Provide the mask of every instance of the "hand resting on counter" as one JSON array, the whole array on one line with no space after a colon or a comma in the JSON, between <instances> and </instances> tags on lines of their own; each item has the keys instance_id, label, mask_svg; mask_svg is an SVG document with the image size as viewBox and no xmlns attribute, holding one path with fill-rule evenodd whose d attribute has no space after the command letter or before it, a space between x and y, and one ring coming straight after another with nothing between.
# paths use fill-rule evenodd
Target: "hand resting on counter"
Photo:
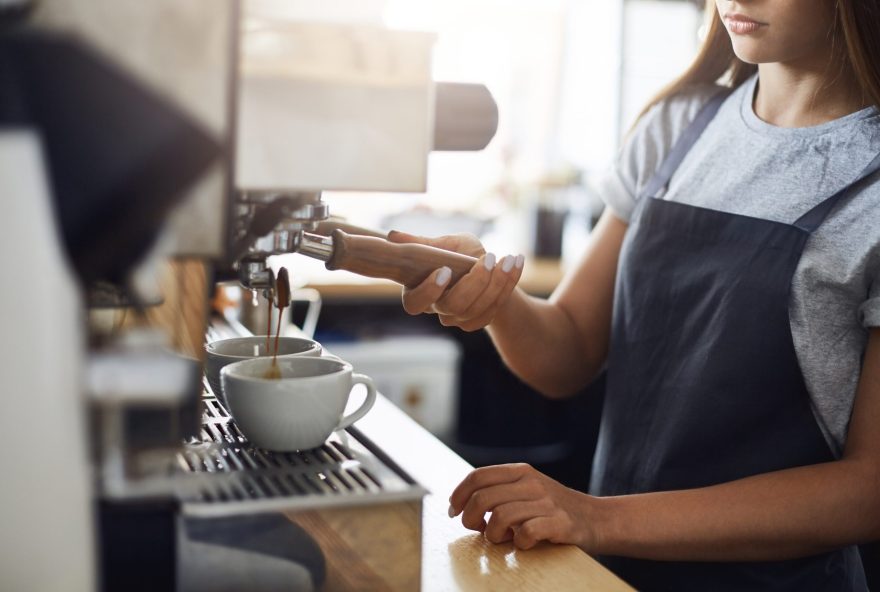
<instances>
[{"instance_id":1,"label":"hand resting on counter","mask_svg":"<svg viewBox=\"0 0 880 592\"><path fill-rule=\"evenodd\" d=\"M530 549L541 541L577 545L584 549L594 549L596 534L594 526L598 519L591 507L598 499L572 489L568 488L526 464L508 464L475 469L458 486L450 497L449 517L461 516L462 524L469 529L482 532L490 542L501 543L512 541L519 549ZM491 516L487 524L483 516L490 512Z\"/></svg>"}]
</instances>

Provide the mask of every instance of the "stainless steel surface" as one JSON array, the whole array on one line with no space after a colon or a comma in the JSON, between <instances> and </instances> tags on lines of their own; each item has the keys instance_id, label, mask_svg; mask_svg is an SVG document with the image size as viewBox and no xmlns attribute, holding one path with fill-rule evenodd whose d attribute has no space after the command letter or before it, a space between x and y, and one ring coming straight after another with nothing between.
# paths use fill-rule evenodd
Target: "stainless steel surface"
<instances>
[{"instance_id":1,"label":"stainless steel surface","mask_svg":"<svg viewBox=\"0 0 880 592\"><path fill-rule=\"evenodd\" d=\"M323 220L329 217L329 209L325 203L321 201L321 192L288 192L284 193L270 192L241 192L237 198L238 202L253 207L252 212L258 212L263 207L267 207L276 203L280 204L277 215L280 223L285 224L294 224L311 223Z\"/></svg>"},{"instance_id":2,"label":"stainless steel surface","mask_svg":"<svg viewBox=\"0 0 880 592\"><path fill-rule=\"evenodd\" d=\"M184 436L192 433L195 426L184 419L195 416L186 410L194 410L193 390L199 383L202 368L196 360L173 353L166 348L161 332L139 329L129 331L121 343L90 354L86 367L85 384L91 406L96 440L93 452L96 464L99 492L107 499L127 499L167 495L174 491L167 474L168 459Z\"/></svg>"},{"instance_id":3,"label":"stainless steel surface","mask_svg":"<svg viewBox=\"0 0 880 592\"><path fill-rule=\"evenodd\" d=\"M384 462L363 442L348 432L335 432L320 449L286 453L269 452L255 447L249 443L217 400L206 397L201 434L187 443L177 456L178 472L185 477L177 482L177 494L188 515L212 516L269 511L310 509L420 500L426 492L408 477Z\"/></svg>"},{"instance_id":4,"label":"stainless steel surface","mask_svg":"<svg viewBox=\"0 0 880 592\"><path fill-rule=\"evenodd\" d=\"M321 192L242 192L236 196L229 238L229 262L233 263L241 258L265 260L268 256L293 252L297 250L300 231L314 229L318 223L329 218L329 208L321 199Z\"/></svg>"},{"instance_id":5,"label":"stainless steel surface","mask_svg":"<svg viewBox=\"0 0 880 592\"><path fill-rule=\"evenodd\" d=\"M289 192L267 191L240 191L237 196L237 201L246 204L255 204L268 205L280 198L290 198L295 200L299 203L313 203L319 201L321 197L321 193L312 191L295 191Z\"/></svg>"},{"instance_id":6,"label":"stainless steel surface","mask_svg":"<svg viewBox=\"0 0 880 592\"><path fill-rule=\"evenodd\" d=\"M333 254L333 238L303 232L301 238L298 252L304 255L323 261L328 261Z\"/></svg>"},{"instance_id":7,"label":"stainless steel surface","mask_svg":"<svg viewBox=\"0 0 880 592\"><path fill-rule=\"evenodd\" d=\"M299 233L296 231L282 229L274 231L273 242L274 240L273 251L285 253L293 252L297 249L298 243Z\"/></svg>"},{"instance_id":8,"label":"stainless steel surface","mask_svg":"<svg viewBox=\"0 0 880 592\"><path fill-rule=\"evenodd\" d=\"M255 254L243 260L239 264L239 281L245 288L251 290L268 291L274 289L275 276L273 272L267 265L266 259L269 254Z\"/></svg>"}]
</instances>

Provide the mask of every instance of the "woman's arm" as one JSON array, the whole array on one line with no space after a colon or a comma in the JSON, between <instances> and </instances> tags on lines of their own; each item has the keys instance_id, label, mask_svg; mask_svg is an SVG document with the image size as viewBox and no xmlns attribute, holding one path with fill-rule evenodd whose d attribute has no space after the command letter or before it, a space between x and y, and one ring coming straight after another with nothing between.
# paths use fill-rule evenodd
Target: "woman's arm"
<instances>
[{"instance_id":1,"label":"woman's arm","mask_svg":"<svg viewBox=\"0 0 880 592\"><path fill-rule=\"evenodd\" d=\"M618 257L627 225L606 209L593 232L586 252L575 269L565 277L548 301L530 297L518 289L488 327L489 333L507 366L520 378L548 397L559 398L574 394L596 377L606 361L610 336L612 307Z\"/></svg>"},{"instance_id":2,"label":"woman's arm","mask_svg":"<svg viewBox=\"0 0 880 592\"><path fill-rule=\"evenodd\" d=\"M840 546L880 539L880 329L871 330L843 458L838 461L768 473L705 488L614 497L596 498L567 488L524 465L506 465L475 470L455 491L450 499L452 515L463 511L463 525L484 532L494 542L513 539L519 547L529 548L541 540L577 544L592 553L660 560L711 560L722 561L779 560L810 555ZM487 526L483 521L484 512L493 512Z\"/></svg>"}]
</instances>

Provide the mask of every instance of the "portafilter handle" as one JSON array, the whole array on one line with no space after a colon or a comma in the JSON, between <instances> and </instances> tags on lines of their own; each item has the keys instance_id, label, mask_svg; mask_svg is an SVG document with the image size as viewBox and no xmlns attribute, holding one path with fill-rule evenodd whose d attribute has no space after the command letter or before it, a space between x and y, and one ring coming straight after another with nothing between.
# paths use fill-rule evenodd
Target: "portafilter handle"
<instances>
[{"instance_id":1,"label":"portafilter handle","mask_svg":"<svg viewBox=\"0 0 880 592\"><path fill-rule=\"evenodd\" d=\"M368 277L388 279L410 288L419 285L435 270L442 267L448 267L452 270L451 286L471 270L478 260L473 257L421 244L411 243L396 243L375 236L351 235L337 228L327 237L303 232L299 248L300 253L325 261L326 268L332 270L344 270Z\"/></svg>"}]
</instances>

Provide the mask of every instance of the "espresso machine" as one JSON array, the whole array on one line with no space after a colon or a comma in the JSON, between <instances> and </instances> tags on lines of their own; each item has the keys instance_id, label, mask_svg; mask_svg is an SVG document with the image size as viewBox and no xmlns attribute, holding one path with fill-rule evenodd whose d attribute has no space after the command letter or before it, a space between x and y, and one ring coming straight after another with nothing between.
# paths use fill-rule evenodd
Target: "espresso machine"
<instances>
[{"instance_id":1,"label":"espresso machine","mask_svg":"<svg viewBox=\"0 0 880 592\"><path fill-rule=\"evenodd\" d=\"M271 11L273 3L232 0L9 0L0 4L0 259L7 277L1 298L6 339L2 357L6 409L0 423L7 442L0 455L5 483L0 494L0 588L14 590L323 590L419 589L421 488L355 428L335 434L319 449L280 454L251 447L203 383L201 362L214 281L234 279L257 295L274 285L270 256L295 252L325 260L328 266L413 284L441 265L451 266L457 278L474 264L468 257L346 232L330 222L323 190L423 192L430 150L481 150L495 133L498 110L482 85L438 83L430 78L432 35L388 30L379 25L319 21Z\"/></svg>"}]
</instances>

